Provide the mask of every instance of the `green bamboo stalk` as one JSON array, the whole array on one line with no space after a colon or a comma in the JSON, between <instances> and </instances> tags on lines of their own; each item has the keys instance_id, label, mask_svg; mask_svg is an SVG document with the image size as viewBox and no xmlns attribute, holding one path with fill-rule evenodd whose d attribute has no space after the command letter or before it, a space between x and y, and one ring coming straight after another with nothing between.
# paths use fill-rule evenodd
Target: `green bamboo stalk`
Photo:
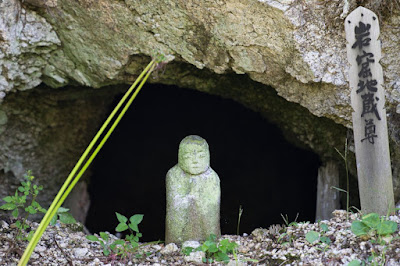
<instances>
[{"instance_id":1,"label":"green bamboo stalk","mask_svg":"<svg viewBox=\"0 0 400 266\"><path fill-rule=\"evenodd\" d=\"M131 97L109 130L103 138L100 143L92 154L87 161L66 191L60 201L57 203L56 208L57 209L60 207L65 200L68 195L75 185L79 180L94 159L116 127L126 112L146 81L154 68L154 64L153 66L142 81L138 88L137 89Z\"/></svg>"},{"instance_id":2,"label":"green bamboo stalk","mask_svg":"<svg viewBox=\"0 0 400 266\"><path fill-rule=\"evenodd\" d=\"M89 166L117 125L131 104L153 70L155 66L155 60L152 60L145 69L139 76L128 90L97 133L79 160L71 172L46 213L34 234L18 264L20 266L27 264L32 253L37 244L48 225L51 219L55 214L57 210L62 204L80 178ZM88 155L92 150L94 146L108 125L137 85L142 80L138 88L131 97L100 143L77 175L75 176L76 173ZM147 72L147 74L143 80L142 79Z\"/></svg>"}]
</instances>

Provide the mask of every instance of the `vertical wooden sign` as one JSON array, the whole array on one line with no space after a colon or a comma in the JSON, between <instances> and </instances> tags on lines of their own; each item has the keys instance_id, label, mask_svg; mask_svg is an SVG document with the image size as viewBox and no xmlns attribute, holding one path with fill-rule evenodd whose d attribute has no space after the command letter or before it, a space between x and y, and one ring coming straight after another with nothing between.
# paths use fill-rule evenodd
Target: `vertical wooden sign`
<instances>
[{"instance_id":1,"label":"vertical wooden sign","mask_svg":"<svg viewBox=\"0 0 400 266\"><path fill-rule=\"evenodd\" d=\"M373 212L385 215L394 209L394 201L391 166L388 139L384 92L382 87L383 81L382 68L380 64L381 54L381 45L378 39L380 33L378 17L371 11L363 7L358 7L345 19L345 27L347 43L347 56L350 64L349 77L351 92L351 103L354 110L352 115L358 178L361 206L364 214Z\"/></svg>"}]
</instances>

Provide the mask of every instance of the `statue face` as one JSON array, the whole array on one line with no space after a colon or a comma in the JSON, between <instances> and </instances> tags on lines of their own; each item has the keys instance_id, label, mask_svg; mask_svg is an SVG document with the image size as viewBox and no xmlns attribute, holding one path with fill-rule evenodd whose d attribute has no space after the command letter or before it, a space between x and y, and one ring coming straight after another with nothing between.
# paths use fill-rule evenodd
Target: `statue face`
<instances>
[{"instance_id":1,"label":"statue face","mask_svg":"<svg viewBox=\"0 0 400 266\"><path fill-rule=\"evenodd\" d=\"M201 174L207 170L209 166L210 158L209 152L207 144L203 145L194 144L190 143L181 143L179 150L178 161L178 165L186 172L195 175Z\"/></svg>"}]
</instances>

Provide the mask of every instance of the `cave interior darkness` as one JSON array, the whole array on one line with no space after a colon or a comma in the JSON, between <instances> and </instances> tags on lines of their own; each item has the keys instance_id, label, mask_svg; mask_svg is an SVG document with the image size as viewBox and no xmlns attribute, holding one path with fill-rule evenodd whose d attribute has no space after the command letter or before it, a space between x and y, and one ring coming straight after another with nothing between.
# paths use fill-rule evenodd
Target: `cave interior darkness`
<instances>
[{"instance_id":1,"label":"cave interior darkness","mask_svg":"<svg viewBox=\"0 0 400 266\"><path fill-rule=\"evenodd\" d=\"M288 216L290 223L299 213L297 221L314 221L316 204L317 177L320 160L316 154L296 147L285 140L279 128L269 122L259 114L234 101L192 90L163 85L146 84L94 162L89 187L91 203L86 222L87 227L93 234L104 230L115 234L115 228L118 222L114 213L118 212L128 217L134 214L144 214L144 218L138 228L143 235L140 241L164 240L166 200L165 189L165 178L167 171L177 163L178 144L187 135L198 135L207 140L210 148L211 166L221 178L221 234L236 234L239 206L243 208L240 226L240 233L250 233L257 228L283 223L281 214ZM110 112L122 95L110 107Z\"/></svg>"}]
</instances>

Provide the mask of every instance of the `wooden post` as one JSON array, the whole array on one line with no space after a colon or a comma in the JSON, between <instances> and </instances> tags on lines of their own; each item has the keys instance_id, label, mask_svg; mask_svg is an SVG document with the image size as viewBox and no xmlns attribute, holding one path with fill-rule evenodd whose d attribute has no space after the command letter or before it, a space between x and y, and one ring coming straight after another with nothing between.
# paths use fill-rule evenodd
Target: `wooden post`
<instances>
[{"instance_id":1,"label":"wooden post","mask_svg":"<svg viewBox=\"0 0 400 266\"><path fill-rule=\"evenodd\" d=\"M321 220L328 220L332 218L332 212L335 210L340 209L340 198L339 191L331 187L339 187L339 168L336 162L332 161L328 161L325 166L321 166L318 171L317 201L316 217L316 221Z\"/></svg>"},{"instance_id":2,"label":"wooden post","mask_svg":"<svg viewBox=\"0 0 400 266\"><path fill-rule=\"evenodd\" d=\"M378 17L371 11L363 7L358 7L345 19L345 27L347 43L347 56L350 64L349 77L351 92L351 103L354 110L352 115L358 178L361 205L362 213L369 213L373 212L385 215L393 211L394 207L394 199L391 168L388 139L384 91L382 86L383 82L383 75L381 66L379 62L381 58L381 44L378 38L380 33Z\"/></svg>"}]
</instances>

